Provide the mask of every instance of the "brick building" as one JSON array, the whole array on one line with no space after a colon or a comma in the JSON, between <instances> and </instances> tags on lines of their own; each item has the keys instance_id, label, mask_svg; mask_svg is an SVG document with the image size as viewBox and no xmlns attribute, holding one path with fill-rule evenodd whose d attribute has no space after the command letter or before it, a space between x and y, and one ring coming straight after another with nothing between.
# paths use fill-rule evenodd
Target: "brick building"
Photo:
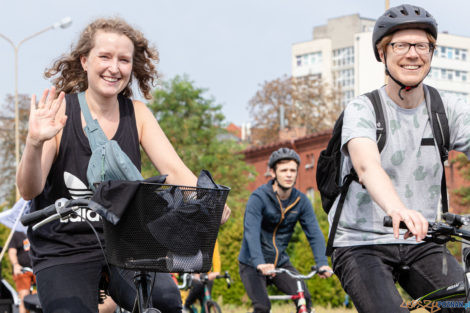
<instances>
[{"instance_id":1,"label":"brick building","mask_svg":"<svg viewBox=\"0 0 470 313\"><path fill-rule=\"evenodd\" d=\"M299 137L295 137L297 133L285 134L280 134L280 138L279 142L262 146L249 148L244 150L245 160L248 164L254 165L258 174L255 180L249 186L249 190L253 191L258 187L271 179L267 164L270 154L274 151L282 147L287 147L295 150L301 156L301 163L297 180L296 188L305 193L313 198L314 190L317 190L316 179L316 162L321 151L326 148L328 141L331 136L331 132L327 131ZM465 182L455 166L450 161L446 168L447 187L448 187L451 204L451 210L458 212L469 212L469 209L458 204L456 197L452 191L464 185L469 186L470 182ZM450 160L454 159L458 153L453 150L450 154Z\"/></svg>"}]
</instances>

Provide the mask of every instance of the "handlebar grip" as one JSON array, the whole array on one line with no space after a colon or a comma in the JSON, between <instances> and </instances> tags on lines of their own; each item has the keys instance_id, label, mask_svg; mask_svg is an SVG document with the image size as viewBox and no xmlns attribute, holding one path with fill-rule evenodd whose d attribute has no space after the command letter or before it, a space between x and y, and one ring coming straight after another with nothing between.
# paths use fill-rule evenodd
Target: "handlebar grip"
<instances>
[{"instance_id":1,"label":"handlebar grip","mask_svg":"<svg viewBox=\"0 0 470 313\"><path fill-rule=\"evenodd\" d=\"M393 225L392 218L389 216L385 216L383 221L383 225L386 227L393 227ZM402 220L399 225L400 230L401 229L405 229L408 230L408 228L404 222Z\"/></svg>"},{"instance_id":2,"label":"handlebar grip","mask_svg":"<svg viewBox=\"0 0 470 313\"><path fill-rule=\"evenodd\" d=\"M469 224L469 221L467 217L461 215L453 214L449 212L447 212L443 214L443 217L447 224L454 226L460 227L460 226Z\"/></svg>"},{"instance_id":3,"label":"handlebar grip","mask_svg":"<svg viewBox=\"0 0 470 313\"><path fill-rule=\"evenodd\" d=\"M22 216L20 220L21 222L24 226L28 226L32 224L34 224L41 221L46 218L56 213L56 211L55 204L52 204L43 209L27 214Z\"/></svg>"}]
</instances>

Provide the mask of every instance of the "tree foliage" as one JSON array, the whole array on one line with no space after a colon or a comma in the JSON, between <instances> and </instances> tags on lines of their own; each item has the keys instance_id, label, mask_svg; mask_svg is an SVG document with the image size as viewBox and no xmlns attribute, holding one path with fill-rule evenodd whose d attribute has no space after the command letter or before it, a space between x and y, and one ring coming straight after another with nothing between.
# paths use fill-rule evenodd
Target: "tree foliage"
<instances>
[{"instance_id":1,"label":"tree foliage","mask_svg":"<svg viewBox=\"0 0 470 313\"><path fill-rule=\"evenodd\" d=\"M450 161L455 164L461 175L465 181L470 182L470 162L467 157L463 154L458 154L456 158ZM470 205L470 186L463 186L453 191L453 194L457 196L460 204L466 207L466 212L456 212L459 213L468 213Z\"/></svg>"},{"instance_id":2,"label":"tree foliage","mask_svg":"<svg viewBox=\"0 0 470 313\"><path fill-rule=\"evenodd\" d=\"M160 125L184 163L197 175L202 168L210 171L217 182L232 187L231 196L241 194L246 198L248 194L246 187L249 181L249 176L255 174L255 170L244 162L244 156L241 152L245 147L232 138L224 126L224 116L221 112L221 105L216 105L214 99L205 97L206 89L198 88L186 77L177 76L171 80L163 83L162 88L155 91L153 102L149 104L150 109L154 112ZM150 162L145 162L144 170L148 171Z\"/></svg>"},{"instance_id":3,"label":"tree foliage","mask_svg":"<svg viewBox=\"0 0 470 313\"><path fill-rule=\"evenodd\" d=\"M5 101L2 105L2 113L0 116L0 159L2 160L0 163L0 178L2 182L0 189L0 199L8 201L11 206L16 200L15 195L16 170L15 157L15 117L14 119L15 110L14 95L7 95ZM19 121L19 133L20 155L24 148L25 141L27 134L28 121L30 104L30 95L20 94L18 97Z\"/></svg>"},{"instance_id":4,"label":"tree foliage","mask_svg":"<svg viewBox=\"0 0 470 313\"><path fill-rule=\"evenodd\" d=\"M311 76L294 78L293 77L284 76L264 83L261 88L249 102L248 108L251 114L253 125L253 140L255 144L265 144L273 142L278 139L278 133L280 129L280 119L281 106L284 110L284 120L287 127L292 128L305 128L308 134L332 128L341 109L340 104L340 93L330 88L318 78Z\"/></svg>"}]
</instances>

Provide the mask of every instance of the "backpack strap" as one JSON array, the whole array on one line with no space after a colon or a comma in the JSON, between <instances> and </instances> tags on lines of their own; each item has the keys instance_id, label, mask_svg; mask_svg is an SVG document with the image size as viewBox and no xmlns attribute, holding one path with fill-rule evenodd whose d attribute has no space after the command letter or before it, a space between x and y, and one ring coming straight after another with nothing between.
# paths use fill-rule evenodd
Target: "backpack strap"
<instances>
[{"instance_id":1,"label":"backpack strap","mask_svg":"<svg viewBox=\"0 0 470 313\"><path fill-rule=\"evenodd\" d=\"M84 128L86 134L92 151L99 146L105 144L108 140L108 139L101 128L97 120L93 119L89 110L88 105L86 101L85 92L78 93L78 98L81 110L84 116L86 124Z\"/></svg>"},{"instance_id":2,"label":"backpack strap","mask_svg":"<svg viewBox=\"0 0 470 313\"><path fill-rule=\"evenodd\" d=\"M448 212L448 202L446 181L445 168L445 161L448 160L448 155L450 148L450 134L448 121L442 99L438 91L433 87L425 85L425 89L427 89L429 93L430 105L430 118L433 137L435 138L437 147L439 151L443 171L441 183L441 190L442 212L444 213Z\"/></svg>"},{"instance_id":3,"label":"backpack strap","mask_svg":"<svg viewBox=\"0 0 470 313\"><path fill-rule=\"evenodd\" d=\"M350 184L354 181L359 181L357 174L353 168L351 168L350 172L344 179L343 184L341 187L340 198L334 215L326 249L326 255L331 256L333 249L333 244L335 235L339 222L341 214L346 197ZM379 92L377 89L373 91L365 94L368 97L372 104L375 112L376 118L376 136L379 153L383 150L386 140L386 127L382 104L380 97ZM343 118L343 112L340 117Z\"/></svg>"},{"instance_id":4,"label":"backpack strap","mask_svg":"<svg viewBox=\"0 0 470 313\"><path fill-rule=\"evenodd\" d=\"M385 118L381 100L378 89L373 91L365 94L369 99L373 105L376 116L376 131L377 145L380 153L383 149L386 141L386 129Z\"/></svg>"},{"instance_id":5,"label":"backpack strap","mask_svg":"<svg viewBox=\"0 0 470 313\"><path fill-rule=\"evenodd\" d=\"M342 210L346 197L350 185L353 180L359 181L357 175L353 169L351 169L351 172L345 177L344 182L341 188L340 197L333 219L331 228L330 233L328 239L326 250L326 256L331 256L333 251L333 246L334 238L336 233L340 218Z\"/></svg>"}]
</instances>

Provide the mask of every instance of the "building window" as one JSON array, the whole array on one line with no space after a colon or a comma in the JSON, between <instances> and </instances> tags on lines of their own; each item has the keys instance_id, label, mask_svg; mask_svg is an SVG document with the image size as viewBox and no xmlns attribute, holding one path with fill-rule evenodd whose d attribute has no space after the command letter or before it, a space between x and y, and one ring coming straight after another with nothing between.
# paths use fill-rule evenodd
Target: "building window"
<instances>
[{"instance_id":1,"label":"building window","mask_svg":"<svg viewBox=\"0 0 470 313\"><path fill-rule=\"evenodd\" d=\"M306 170L313 169L315 164L315 158L313 153L309 154L307 154L307 164L305 164L305 168Z\"/></svg>"},{"instance_id":2,"label":"building window","mask_svg":"<svg viewBox=\"0 0 470 313\"><path fill-rule=\"evenodd\" d=\"M322 53L323 52L319 51L318 52L314 52L306 54L298 55L296 57L296 65L300 67L301 66L320 64L322 61Z\"/></svg>"},{"instance_id":3,"label":"building window","mask_svg":"<svg viewBox=\"0 0 470 313\"><path fill-rule=\"evenodd\" d=\"M467 51L466 49L450 47L442 46L441 46L437 49L435 49L434 54L437 58L438 57L454 60L459 60L466 61L466 57Z\"/></svg>"},{"instance_id":4,"label":"building window","mask_svg":"<svg viewBox=\"0 0 470 313\"><path fill-rule=\"evenodd\" d=\"M437 80L443 80L457 82L464 82L466 81L467 71L458 70L450 69L445 69L433 67L430 72L429 77L430 77Z\"/></svg>"},{"instance_id":5,"label":"building window","mask_svg":"<svg viewBox=\"0 0 470 313\"><path fill-rule=\"evenodd\" d=\"M347 47L345 48L337 49L333 50L333 66L350 66L354 64L354 47Z\"/></svg>"}]
</instances>

